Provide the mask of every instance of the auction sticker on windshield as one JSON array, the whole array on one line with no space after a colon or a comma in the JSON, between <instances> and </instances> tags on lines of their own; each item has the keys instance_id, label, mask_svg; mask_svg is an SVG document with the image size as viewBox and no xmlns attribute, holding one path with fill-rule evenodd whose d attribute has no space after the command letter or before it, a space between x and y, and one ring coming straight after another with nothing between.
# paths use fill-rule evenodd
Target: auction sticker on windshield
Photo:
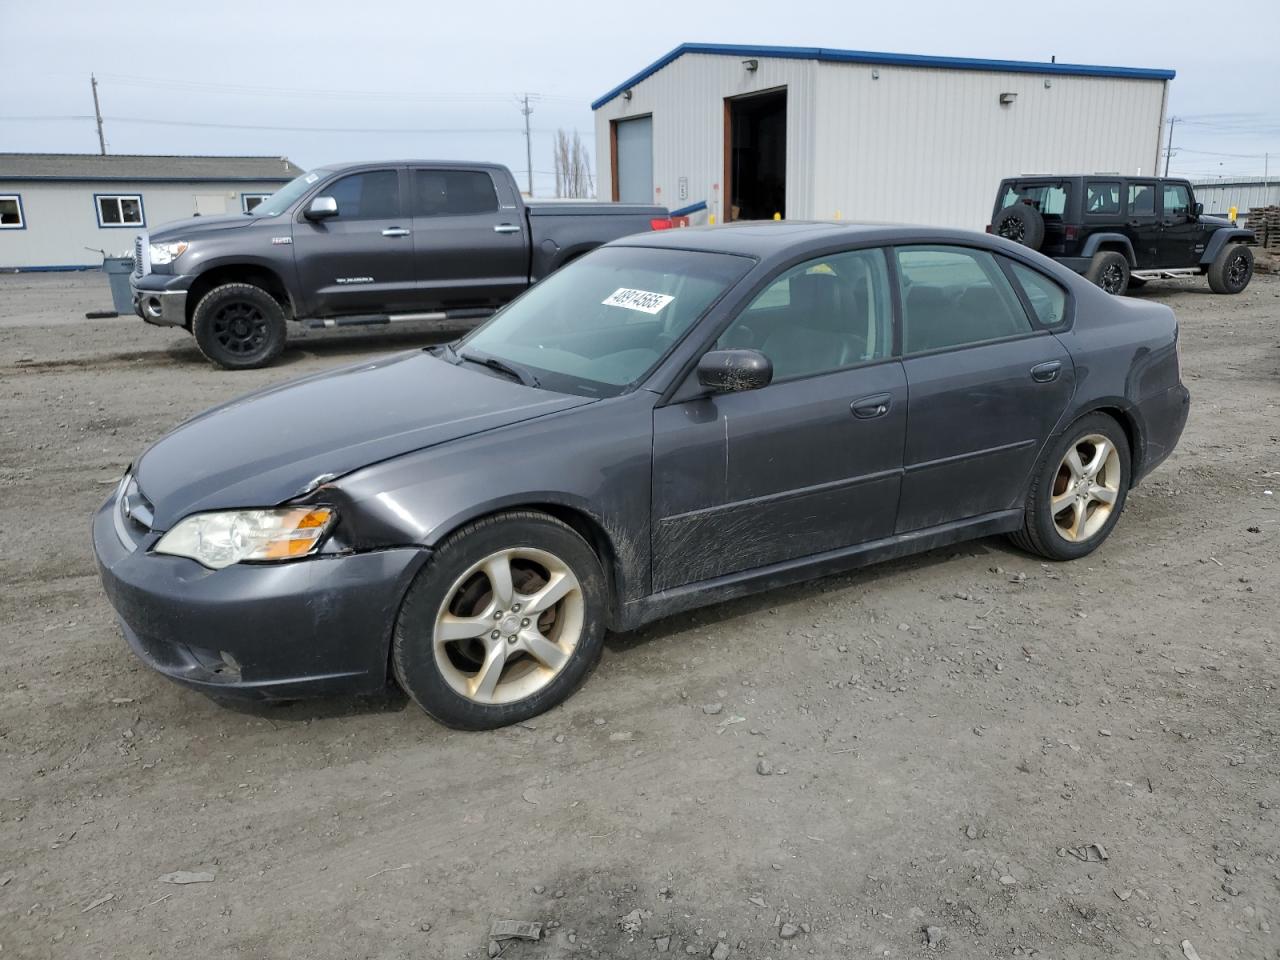
<instances>
[{"instance_id":1,"label":"auction sticker on windshield","mask_svg":"<svg viewBox=\"0 0 1280 960\"><path fill-rule=\"evenodd\" d=\"M673 296L629 288L619 288L603 301L602 304L634 310L652 315L656 315L675 299Z\"/></svg>"}]
</instances>

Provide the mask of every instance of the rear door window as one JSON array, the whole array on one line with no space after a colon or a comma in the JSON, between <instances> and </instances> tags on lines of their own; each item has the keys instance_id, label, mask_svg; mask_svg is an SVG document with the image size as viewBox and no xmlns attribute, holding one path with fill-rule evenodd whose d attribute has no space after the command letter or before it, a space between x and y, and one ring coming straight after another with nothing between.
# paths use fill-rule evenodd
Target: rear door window
<instances>
[{"instance_id":1,"label":"rear door window","mask_svg":"<svg viewBox=\"0 0 1280 960\"><path fill-rule=\"evenodd\" d=\"M1006 260L1026 296L1039 323L1046 327L1056 327L1066 319L1067 292L1056 282L1037 271L1011 260Z\"/></svg>"},{"instance_id":2,"label":"rear door window","mask_svg":"<svg viewBox=\"0 0 1280 960\"><path fill-rule=\"evenodd\" d=\"M1121 184L1117 181L1092 181L1087 184L1085 211L1086 215L1119 215L1121 211Z\"/></svg>"},{"instance_id":3,"label":"rear door window","mask_svg":"<svg viewBox=\"0 0 1280 960\"><path fill-rule=\"evenodd\" d=\"M907 355L1007 338L1032 332L1030 320L1005 274L992 254L981 250L959 247L930 245L897 248L896 252L902 296L904 351Z\"/></svg>"},{"instance_id":4,"label":"rear door window","mask_svg":"<svg viewBox=\"0 0 1280 960\"><path fill-rule=\"evenodd\" d=\"M1131 217L1155 217L1155 183L1131 182L1128 186L1128 212Z\"/></svg>"},{"instance_id":5,"label":"rear door window","mask_svg":"<svg viewBox=\"0 0 1280 960\"><path fill-rule=\"evenodd\" d=\"M420 217L441 216L463 216L497 212L499 205L492 178L485 171L463 170L434 170L420 169L413 172L413 214Z\"/></svg>"}]
</instances>

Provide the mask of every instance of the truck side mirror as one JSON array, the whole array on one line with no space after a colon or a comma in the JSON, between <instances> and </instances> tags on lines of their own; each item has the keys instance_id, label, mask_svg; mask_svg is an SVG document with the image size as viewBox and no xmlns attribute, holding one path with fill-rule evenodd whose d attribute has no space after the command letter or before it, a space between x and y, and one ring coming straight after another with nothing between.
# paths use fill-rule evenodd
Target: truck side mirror
<instances>
[{"instance_id":1,"label":"truck side mirror","mask_svg":"<svg viewBox=\"0 0 1280 960\"><path fill-rule=\"evenodd\" d=\"M1193 206L1193 215L1196 219L1203 215L1204 207L1202 202L1196 202Z\"/></svg>"},{"instance_id":2,"label":"truck side mirror","mask_svg":"<svg viewBox=\"0 0 1280 960\"><path fill-rule=\"evenodd\" d=\"M338 206L334 197L324 196L318 196L313 199L304 214L305 218L311 221L318 221L339 215Z\"/></svg>"}]
</instances>

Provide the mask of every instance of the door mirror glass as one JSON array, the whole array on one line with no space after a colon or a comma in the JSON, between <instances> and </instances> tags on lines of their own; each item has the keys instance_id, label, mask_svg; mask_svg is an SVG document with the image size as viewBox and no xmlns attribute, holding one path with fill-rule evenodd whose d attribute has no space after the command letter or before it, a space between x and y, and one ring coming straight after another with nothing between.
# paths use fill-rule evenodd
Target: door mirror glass
<instances>
[{"instance_id":1,"label":"door mirror glass","mask_svg":"<svg viewBox=\"0 0 1280 960\"><path fill-rule=\"evenodd\" d=\"M329 196L318 196L312 200L304 216L309 220L316 221L338 216L338 206L336 200Z\"/></svg>"},{"instance_id":2,"label":"door mirror glass","mask_svg":"<svg viewBox=\"0 0 1280 960\"><path fill-rule=\"evenodd\" d=\"M769 385L773 376L773 368L770 359L759 351L750 349L721 349L708 352L700 360L697 367L697 376L699 384L717 393L727 393L758 389Z\"/></svg>"},{"instance_id":3,"label":"door mirror glass","mask_svg":"<svg viewBox=\"0 0 1280 960\"><path fill-rule=\"evenodd\" d=\"M1202 217L1204 209L1203 203L1199 202L1195 202L1193 209L1193 213L1196 218Z\"/></svg>"}]
</instances>

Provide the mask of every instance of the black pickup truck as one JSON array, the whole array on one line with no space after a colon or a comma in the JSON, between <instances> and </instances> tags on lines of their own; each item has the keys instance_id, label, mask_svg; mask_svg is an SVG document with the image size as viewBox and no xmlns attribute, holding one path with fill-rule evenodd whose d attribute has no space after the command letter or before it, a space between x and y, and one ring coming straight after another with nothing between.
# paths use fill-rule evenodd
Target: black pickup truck
<instances>
[{"instance_id":1,"label":"black pickup truck","mask_svg":"<svg viewBox=\"0 0 1280 960\"><path fill-rule=\"evenodd\" d=\"M315 169L293 180L246 215L191 218L136 237L132 281L135 312L148 323L188 328L205 357L229 370L270 365L283 349L289 319L315 326L388 323L403 320L469 321L487 316L541 278L589 250L621 236L673 226L667 210L660 206L572 201L524 203L510 170L497 164L405 161L351 164Z\"/></svg>"}]
</instances>

